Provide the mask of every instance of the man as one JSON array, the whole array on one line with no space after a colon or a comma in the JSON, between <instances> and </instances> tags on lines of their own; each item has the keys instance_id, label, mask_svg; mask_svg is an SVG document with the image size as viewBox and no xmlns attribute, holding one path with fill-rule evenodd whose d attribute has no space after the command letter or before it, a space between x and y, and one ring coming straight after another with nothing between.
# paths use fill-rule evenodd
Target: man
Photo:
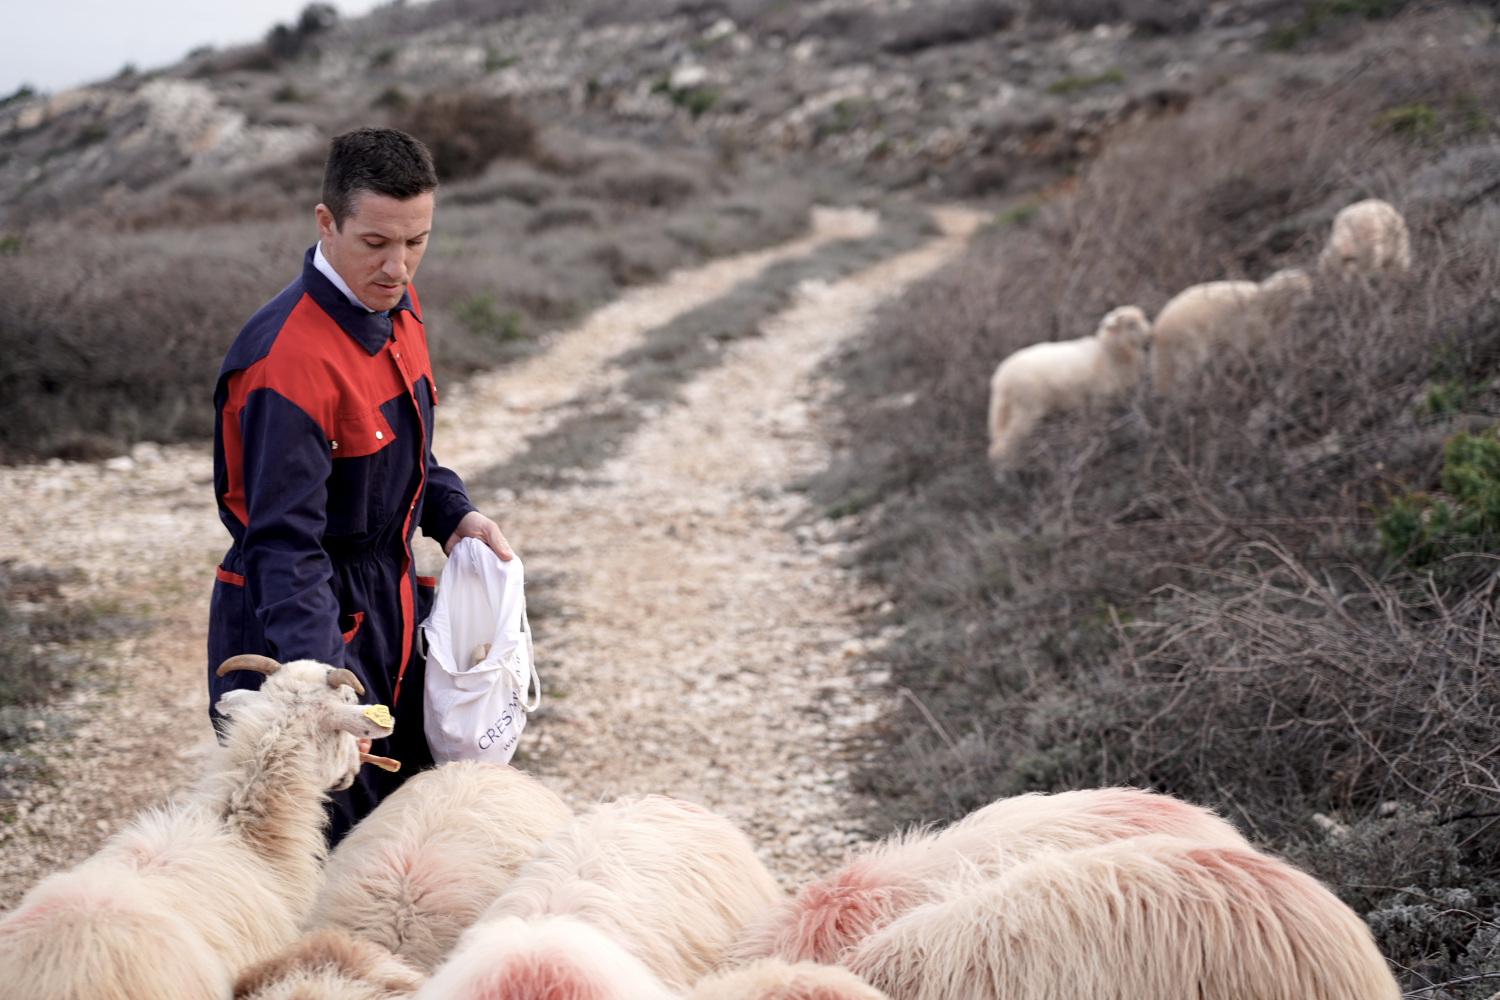
<instances>
[{"instance_id":1,"label":"man","mask_svg":"<svg viewBox=\"0 0 1500 1000\"><path fill-rule=\"evenodd\" d=\"M395 734L368 750L402 761L402 771L392 776L365 766L353 788L334 795L329 838L334 842L408 775L432 761L422 732L423 660L418 627L431 607L434 579L415 575L410 546L417 526L451 550L461 537L478 537L506 561L513 556L497 524L474 509L458 476L435 462L431 449L436 397L417 297L410 283L428 243L437 181L430 155L422 143L395 129L359 129L332 139L316 219L321 241L306 253L301 275L250 319L228 352L216 386L215 489L221 519L233 537L213 590L208 644L210 704L233 687L258 686L261 675L243 671L217 678L216 666L237 653L260 653L285 662L306 657L353 671L367 689L362 701L389 705L396 716Z\"/></svg>"}]
</instances>

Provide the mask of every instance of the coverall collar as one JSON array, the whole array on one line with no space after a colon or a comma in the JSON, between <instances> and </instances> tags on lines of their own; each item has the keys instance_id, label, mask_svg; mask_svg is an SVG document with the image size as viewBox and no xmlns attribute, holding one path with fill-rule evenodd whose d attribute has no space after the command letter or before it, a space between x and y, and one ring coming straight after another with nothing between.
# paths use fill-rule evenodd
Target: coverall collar
<instances>
[{"instance_id":1,"label":"coverall collar","mask_svg":"<svg viewBox=\"0 0 1500 1000\"><path fill-rule=\"evenodd\" d=\"M304 289L317 305L372 356L378 353L391 335L393 325L392 314L404 309L421 322L413 307L409 288L403 295L399 303L388 312L371 312L360 303L351 303L314 264L316 244L305 253L302 278Z\"/></svg>"}]
</instances>

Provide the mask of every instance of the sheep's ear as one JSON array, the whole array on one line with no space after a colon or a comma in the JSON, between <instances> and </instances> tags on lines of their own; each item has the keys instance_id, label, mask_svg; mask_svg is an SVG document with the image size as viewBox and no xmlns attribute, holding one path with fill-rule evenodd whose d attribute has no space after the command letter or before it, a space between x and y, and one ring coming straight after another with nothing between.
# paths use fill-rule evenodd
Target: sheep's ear
<instances>
[{"instance_id":1,"label":"sheep's ear","mask_svg":"<svg viewBox=\"0 0 1500 1000\"><path fill-rule=\"evenodd\" d=\"M358 705L339 705L331 707L331 728L351 734L360 739L371 739L388 737L393 731L393 721L388 710L384 706Z\"/></svg>"},{"instance_id":2,"label":"sheep's ear","mask_svg":"<svg viewBox=\"0 0 1500 1000\"><path fill-rule=\"evenodd\" d=\"M250 689L233 689L224 693L215 706L216 711L223 716L232 718L238 710L244 707L257 696L257 692Z\"/></svg>"}]
</instances>

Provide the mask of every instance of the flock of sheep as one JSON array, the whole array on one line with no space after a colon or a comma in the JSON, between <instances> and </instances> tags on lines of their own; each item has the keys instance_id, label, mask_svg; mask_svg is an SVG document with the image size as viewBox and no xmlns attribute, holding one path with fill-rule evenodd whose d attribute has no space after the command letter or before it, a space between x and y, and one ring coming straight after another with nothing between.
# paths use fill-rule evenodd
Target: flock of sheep
<instances>
[{"instance_id":1,"label":"flock of sheep","mask_svg":"<svg viewBox=\"0 0 1500 1000\"><path fill-rule=\"evenodd\" d=\"M1275 272L1263 281L1217 281L1192 286L1170 300L1151 323L1137 306L1124 306L1108 312L1093 335L1069 341L1037 343L1013 352L1000 363L992 377L989 410L990 460L999 473L1015 468L1021 444L1043 416L1117 399L1133 390L1149 349L1154 392L1163 394L1229 344L1249 348L1265 341L1313 291L1312 277L1301 268ZM1369 199L1345 207L1336 216L1330 237L1318 260L1318 275L1325 281L1360 279L1407 271L1410 266L1410 237L1402 215L1385 200Z\"/></svg>"},{"instance_id":2,"label":"flock of sheep","mask_svg":"<svg viewBox=\"0 0 1500 1000\"><path fill-rule=\"evenodd\" d=\"M388 715L357 703L357 680L318 663L241 656L220 667L265 672L262 689L231 691L218 706L228 718L224 744L187 797L144 814L82 865L39 882L0 924L0 997L30 1000L736 1000L1125 1000L1396 1000L1400 992L1362 921L1313 878L1255 849L1214 813L1165 796L1120 788L1004 798L939 831L913 830L850 857L839 870L784 897L742 831L700 806L661 796L620 799L575 815L543 784L505 765L458 762L415 775L327 854L322 831L324 790L348 787L363 759L355 741L390 734Z\"/></svg>"}]
</instances>

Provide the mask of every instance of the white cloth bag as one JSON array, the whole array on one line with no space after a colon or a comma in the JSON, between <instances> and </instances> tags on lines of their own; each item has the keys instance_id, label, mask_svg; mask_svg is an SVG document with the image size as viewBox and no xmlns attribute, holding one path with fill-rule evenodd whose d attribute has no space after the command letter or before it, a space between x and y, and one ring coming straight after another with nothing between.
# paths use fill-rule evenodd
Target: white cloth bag
<instances>
[{"instance_id":1,"label":"white cloth bag","mask_svg":"<svg viewBox=\"0 0 1500 1000\"><path fill-rule=\"evenodd\" d=\"M441 763L457 760L510 761L526 721L525 713L538 707L541 687L535 669L531 637L525 609L523 565L518 557L503 563L487 545L475 538L460 539L442 572L433 610L423 625L428 643L423 730L434 759Z\"/></svg>"}]
</instances>

